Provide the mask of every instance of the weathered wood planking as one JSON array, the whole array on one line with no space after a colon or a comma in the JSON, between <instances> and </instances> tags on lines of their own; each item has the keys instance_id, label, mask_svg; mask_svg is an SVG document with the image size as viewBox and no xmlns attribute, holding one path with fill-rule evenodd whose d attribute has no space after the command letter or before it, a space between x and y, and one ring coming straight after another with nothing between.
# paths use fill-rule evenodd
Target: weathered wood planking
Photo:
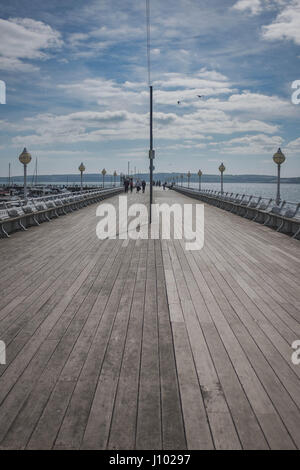
<instances>
[{"instance_id":1,"label":"weathered wood planking","mask_svg":"<svg viewBox=\"0 0 300 470\"><path fill-rule=\"evenodd\" d=\"M182 240L98 240L95 235L96 205L82 210L0 241L1 270L0 337L7 344L7 364L0 367L0 447L6 449L293 449L300 447L300 369L291 362L291 341L300 338L299 310L300 302L299 282L300 272L299 242L269 229L211 206L205 206L205 244L201 251L186 251ZM196 201L177 193L155 189L156 202L187 204ZM128 194L128 201L148 203L148 195ZM108 200L117 207L118 197Z\"/></svg>"}]
</instances>

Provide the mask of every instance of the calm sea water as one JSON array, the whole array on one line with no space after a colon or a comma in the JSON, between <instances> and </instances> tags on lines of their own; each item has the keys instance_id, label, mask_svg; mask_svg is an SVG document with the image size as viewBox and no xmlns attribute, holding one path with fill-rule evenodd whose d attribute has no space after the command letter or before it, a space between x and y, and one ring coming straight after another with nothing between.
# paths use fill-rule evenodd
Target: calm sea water
<instances>
[{"instance_id":1,"label":"calm sea water","mask_svg":"<svg viewBox=\"0 0 300 470\"><path fill-rule=\"evenodd\" d=\"M276 198L277 185L272 183L224 183L224 192L229 192L259 196L269 198ZM292 202L300 202L300 184L281 184L281 199ZM204 189L220 190L220 183L202 183L201 187ZM88 182L88 186L99 186L99 182ZM198 189L199 185L200 184L191 182L189 186ZM59 181L58 185L75 184L70 181L68 183ZM43 185L50 184L55 186L55 182L43 182ZM111 186L111 181L105 182L105 186ZM187 187L187 181L182 184ZM117 181L115 185L119 185L119 181Z\"/></svg>"},{"instance_id":2,"label":"calm sea water","mask_svg":"<svg viewBox=\"0 0 300 470\"><path fill-rule=\"evenodd\" d=\"M277 190L277 185L272 183L264 184L266 183L224 183L224 192L230 192L242 194L254 195L269 198L275 198ZM293 202L300 202L300 184L281 184L281 196L282 200ZM220 191L220 183L202 183L202 189L210 189ZM190 183L190 187L193 187L198 189L199 185L198 183Z\"/></svg>"}]
</instances>

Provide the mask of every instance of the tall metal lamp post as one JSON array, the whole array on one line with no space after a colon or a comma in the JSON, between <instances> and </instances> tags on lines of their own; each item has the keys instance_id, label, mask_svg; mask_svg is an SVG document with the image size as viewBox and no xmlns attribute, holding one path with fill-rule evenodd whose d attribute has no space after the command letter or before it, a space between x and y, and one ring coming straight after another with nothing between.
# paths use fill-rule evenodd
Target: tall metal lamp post
<instances>
[{"instance_id":1,"label":"tall metal lamp post","mask_svg":"<svg viewBox=\"0 0 300 470\"><path fill-rule=\"evenodd\" d=\"M201 182L202 172L199 168L198 174L199 180L199 191L201 191Z\"/></svg>"},{"instance_id":2,"label":"tall metal lamp post","mask_svg":"<svg viewBox=\"0 0 300 470\"><path fill-rule=\"evenodd\" d=\"M27 150L25 147L24 149L20 155L19 156L19 161L23 164L24 168L24 199L28 198L27 197L27 165L30 163L31 159L31 155Z\"/></svg>"},{"instance_id":3,"label":"tall metal lamp post","mask_svg":"<svg viewBox=\"0 0 300 470\"><path fill-rule=\"evenodd\" d=\"M117 174L116 169L113 174L114 180L114 188L116 185L116 180Z\"/></svg>"},{"instance_id":4,"label":"tall metal lamp post","mask_svg":"<svg viewBox=\"0 0 300 470\"><path fill-rule=\"evenodd\" d=\"M277 165L278 169L277 178L277 187L276 204L279 205L281 200L280 193L280 176L281 164L284 163L285 159L286 159L280 148L279 148L277 152L273 155L273 160Z\"/></svg>"},{"instance_id":5,"label":"tall metal lamp post","mask_svg":"<svg viewBox=\"0 0 300 470\"><path fill-rule=\"evenodd\" d=\"M190 182L191 174L189 170L187 174L188 182L188 189L190 186Z\"/></svg>"},{"instance_id":6,"label":"tall metal lamp post","mask_svg":"<svg viewBox=\"0 0 300 470\"><path fill-rule=\"evenodd\" d=\"M104 187L104 181L106 173L106 171L104 167L102 171L102 173L101 171L102 175L103 179L102 177L103 184L103 189Z\"/></svg>"},{"instance_id":7,"label":"tall metal lamp post","mask_svg":"<svg viewBox=\"0 0 300 470\"><path fill-rule=\"evenodd\" d=\"M83 188L83 172L85 171L85 167L83 163L81 163L78 169L79 169L80 173L80 178L81 192Z\"/></svg>"},{"instance_id":8,"label":"tall metal lamp post","mask_svg":"<svg viewBox=\"0 0 300 470\"><path fill-rule=\"evenodd\" d=\"M152 85L149 86L150 94L150 137L149 160L150 164L149 167L150 175L149 173L150 189L150 203L149 222L151 225L152 221L152 214L153 192L153 177L154 165L155 151L153 148L153 89Z\"/></svg>"},{"instance_id":9,"label":"tall metal lamp post","mask_svg":"<svg viewBox=\"0 0 300 470\"><path fill-rule=\"evenodd\" d=\"M221 163L220 167L219 165L219 170L221 174L221 194L223 194L223 174L226 168L225 167L223 163Z\"/></svg>"}]
</instances>

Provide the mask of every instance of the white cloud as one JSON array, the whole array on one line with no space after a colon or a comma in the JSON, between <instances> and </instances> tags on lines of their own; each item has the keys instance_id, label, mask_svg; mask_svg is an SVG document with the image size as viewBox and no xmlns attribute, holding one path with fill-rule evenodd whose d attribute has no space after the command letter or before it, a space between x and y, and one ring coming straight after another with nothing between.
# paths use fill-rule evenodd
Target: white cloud
<instances>
[{"instance_id":1,"label":"white cloud","mask_svg":"<svg viewBox=\"0 0 300 470\"><path fill-rule=\"evenodd\" d=\"M235 4L234 4L233 8L240 11L245 11L249 10L253 15L260 13L262 10L262 5L260 0L240 0Z\"/></svg>"},{"instance_id":2,"label":"white cloud","mask_svg":"<svg viewBox=\"0 0 300 470\"><path fill-rule=\"evenodd\" d=\"M123 25L118 25L118 27L112 27L102 26L101 28L93 30L89 33L90 37L102 38L106 38L111 39L117 42L121 40L127 39L134 38L145 34L143 27L133 27L126 24Z\"/></svg>"},{"instance_id":3,"label":"white cloud","mask_svg":"<svg viewBox=\"0 0 300 470\"><path fill-rule=\"evenodd\" d=\"M16 136L13 140L13 144L20 144L24 142L29 145L83 142L94 142L115 139L132 139L136 136L136 132L145 132L146 128L146 116L136 114L125 111L108 111L100 112L83 111L64 115L44 114L25 119L19 126L19 130L23 132L27 131L34 130L34 134Z\"/></svg>"},{"instance_id":4,"label":"white cloud","mask_svg":"<svg viewBox=\"0 0 300 470\"><path fill-rule=\"evenodd\" d=\"M287 156L289 155L296 156L300 157L300 137L290 142L289 142L286 147L286 152Z\"/></svg>"},{"instance_id":5,"label":"white cloud","mask_svg":"<svg viewBox=\"0 0 300 470\"><path fill-rule=\"evenodd\" d=\"M193 74L175 73L167 73L163 74L163 79L154 81L153 85L162 88L166 89L174 88L178 89L182 88L189 89L198 89L204 93L204 91L211 94L218 93L223 89L230 90L231 85L228 79L223 75L215 71L209 71L205 69L201 69L200 71Z\"/></svg>"},{"instance_id":6,"label":"white cloud","mask_svg":"<svg viewBox=\"0 0 300 470\"><path fill-rule=\"evenodd\" d=\"M154 99L156 104L171 105L177 106L178 99L181 103L181 107L192 106L196 106L199 101L198 94L203 95L206 97L223 94L228 94L234 92L230 82L226 77L218 72L203 69L198 72L193 74L173 73L163 74L161 80L154 81ZM81 82L57 85L67 93L79 99L96 103L102 106L113 110L126 109L133 111L141 107L145 108L148 104L149 98L148 86L144 81L138 82L125 81L124 83L118 83L114 80L107 80L103 78L86 79Z\"/></svg>"},{"instance_id":7,"label":"white cloud","mask_svg":"<svg viewBox=\"0 0 300 470\"><path fill-rule=\"evenodd\" d=\"M281 146L283 142L283 138L280 136L271 136L263 134L259 134L255 135L248 135L241 137L235 138L223 143L218 144L222 146L222 150L224 153L242 155L264 155L264 154L272 156L279 146Z\"/></svg>"},{"instance_id":8,"label":"white cloud","mask_svg":"<svg viewBox=\"0 0 300 470\"><path fill-rule=\"evenodd\" d=\"M295 44L300 45L300 0L296 0L282 10L272 24L263 27L263 38L267 40L281 40L279 39L291 40L295 42Z\"/></svg>"},{"instance_id":9,"label":"white cloud","mask_svg":"<svg viewBox=\"0 0 300 470\"><path fill-rule=\"evenodd\" d=\"M283 8L287 5L294 4L298 2L298 0L238 0L233 6L232 8L239 11L248 13L252 15L257 15L266 11L279 10L277 9Z\"/></svg>"},{"instance_id":10,"label":"white cloud","mask_svg":"<svg viewBox=\"0 0 300 470\"><path fill-rule=\"evenodd\" d=\"M3 70L14 72L34 72L39 70L39 68L29 63L25 63L21 60L17 58L11 57L6 57L0 56L0 69Z\"/></svg>"},{"instance_id":11,"label":"white cloud","mask_svg":"<svg viewBox=\"0 0 300 470\"><path fill-rule=\"evenodd\" d=\"M133 27L127 24L115 26L103 26L99 28L90 30L89 32L83 33L73 33L68 36L68 41L73 50L73 57L80 58L87 58L96 56L103 53L104 50L120 42L136 40L138 38L144 35L144 30L140 27ZM159 49L154 49L153 54L159 54Z\"/></svg>"},{"instance_id":12,"label":"white cloud","mask_svg":"<svg viewBox=\"0 0 300 470\"><path fill-rule=\"evenodd\" d=\"M71 157L75 156L76 157L82 157L83 152L78 150L67 150L63 149L55 150L35 149L33 154L40 156L46 156L61 157L59 156ZM85 149L84 153L85 157L87 155L94 155L94 152L86 151Z\"/></svg>"},{"instance_id":13,"label":"white cloud","mask_svg":"<svg viewBox=\"0 0 300 470\"><path fill-rule=\"evenodd\" d=\"M275 96L269 96L247 92L235 93L228 78L218 72L202 69L193 75L175 74L166 74L161 81L161 89L154 92L155 109L154 120L155 138L162 140L182 141L191 140L191 147L197 145L204 136L215 135L229 135L235 133L257 132L271 135L278 131L278 125L263 121L262 117L287 116L296 107ZM61 85L60 88L78 100L91 103L100 105L100 110L78 112L58 115L52 114L41 114L34 117L25 119L19 124L13 124L19 131L31 134L26 136L19 135L14 138L13 143L19 145L24 142L29 146L33 145L57 143L92 142L118 140L135 140L148 138L149 114L148 116L149 94L146 82L130 82L118 83L114 80L99 78ZM194 88L195 81L205 87L213 94L232 93L227 100L215 98L198 99L199 88ZM164 105L173 104L172 112L165 112L165 108L159 108L160 104ZM182 104L177 105L178 99L182 100Z\"/></svg>"},{"instance_id":14,"label":"white cloud","mask_svg":"<svg viewBox=\"0 0 300 470\"><path fill-rule=\"evenodd\" d=\"M151 51L151 55L154 56L159 56L161 52L159 48L153 48Z\"/></svg>"},{"instance_id":15,"label":"white cloud","mask_svg":"<svg viewBox=\"0 0 300 470\"><path fill-rule=\"evenodd\" d=\"M133 83L132 82L118 83L114 80L106 80L102 78L97 79L86 79L81 82L58 85L58 88L62 89L67 93L79 99L99 104L101 106L106 107L112 110L119 110L125 108L129 110L135 109L137 106L144 105L148 102L148 93L147 86L145 83L144 88Z\"/></svg>"},{"instance_id":16,"label":"white cloud","mask_svg":"<svg viewBox=\"0 0 300 470\"><path fill-rule=\"evenodd\" d=\"M280 10L274 21L270 24L262 27L262 37L266 40L291 40L300 45L300 0L240 0L233 5L233 9L244 12L248 12L254 16L267 10Z\"/></svg>"},{"instance_id":17,"label":"white cloud","mask_svg":"<svg viewBox=\"0 0 300 470\"><path fill-rule=\"evenodd\" d=\"M61 47L62 43L60 33L54 30L48 25L40 21L36 21L29 18L11 18L7 20L0 19L0 68L6 70L30 72L36 70L36 67L22 60L26 60L47 59L47 55L46 50Z\"/></svg>"},{"instance_id":18,"label":"white cloud","mask_svg":"<svg viewBox=\"0 0 300 470\"><path fill-rule=\"evenodd\" d=\"M13 140L14 145L32 145L81 142L92 142L116 140L147 140L149 117L148 113L137 113L120 110L99 112L84 111L62 115L44 114L23 120L19 127L19 131L26 132L33 130L34 134L16 136ZM202 110L194 113L189 113L179 116L174 113L164 113L160 112L154 113L154 129L156 138L163 140L181 140L192 139L196 141L208 134L223 135L229 135L233 133L254 132L263 132L267 134L272 134L278 130L278 126L269 124L258 120L242 120L236 117L232 118L221 110Z\"/></svg>"},{"instance_id":19,"label":"white cloud","mask_svg":"<svg viewBox=\"0 0 300 470\"><path fill-rule=\"evenodd\" d=\"M293 116L296 112L295 108L289 100L284 100L276 96L270 96L257 93L252 93L248 91L237 94L233 94L226 100L222 100L214 98L211 98L207 100L197 102L197 107L202 108L218 109L229 112L247 113L255 116L274 117Z\"/></svg>"}]
</instances>

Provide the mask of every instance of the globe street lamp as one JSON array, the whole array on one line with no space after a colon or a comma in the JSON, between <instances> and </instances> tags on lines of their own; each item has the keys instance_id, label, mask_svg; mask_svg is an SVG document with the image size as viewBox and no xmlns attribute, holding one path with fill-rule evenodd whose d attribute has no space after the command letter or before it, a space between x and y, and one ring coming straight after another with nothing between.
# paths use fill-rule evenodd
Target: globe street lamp
<instances>
[{"instance_id":1,"label":"globe street lamp","mask_svg":"<svg viewBox=\"0 0 300 470\"><path fill-rule=\"evenodd\" d=\"M27 197L27 165L30 163L31 159L31 155L27 150L25 147L24 149L20 155L19 156L19 160L24 166L24 199L28 198Z\"/></svg>"},{"instance_id":2,"label":"globe street lamp","mask_svg":"<svg viewBox=\"0 0 300 470\"><path fill-rule=\"evenodd\" d=\"M83 172L85 171L85 167L83 163L82 162L78 168L80 172L81 189L82 192L83 186Z\"/></svg>"},{"instance_id":3,"label":"globe street lamp","mask_svg":"<svg viewBox=\"0 0 300 470\"><path fill-rule=\"evenodd\" d=\"M223 163L221 163L220 167L219 165L219 170L221 174L221 194L223 194L223 174L226 168L225 167Z\"/></svg>"},{"instance_id":4,"label":"globe street lamp","mask_svg":"<svg viewBox=\"0 0 300 470\"><path fill-rule=\"evenodd\" d=\"M116 180L117 174L116 169L113 174L114 178L114 188L116 185Z\"/></svg>"},{"instance_id":5,"label":"globe street lamp","mask_svg":"<svg viewBox=\"0 0 300 470\"><path fill-rule=\"evenodd\" d=\"M188 182L188 189L190 186L190 182L191 174L189 170L187 174Z\"/></svg>"},{"instance_id":6,"label":"globe street lamp","mask_svg":"<svg viewBox=\"0 0 300 470\"><path fill-rule=\"evenodd\" d=\"M198 174L199 180L199 191L201 191L201 182L202 172L199 168Z\"/></svg>"},{"instance_id":7,"label":"globe street lamp","mask_svg":"<svg viewBox=\"0 0 300 470\"><path fill-rule=\"evenodd\" d=\"M102 173L103 179L103 189L104 187L104 180L106 173L106 172L105 168L104 168L101 173Z\"/></svg>"},{"instance_id":8,"label":"globe street lamp","mask_svg":"<svg viewBox=\"0 0 300 470\"><path fill-rule=\"evenodd\" d=\"M280 176L281 164L284 163L285 159L285 155L282 152L280 148L279 148L277 152L273 155L273 160L277 165L278 170L277 181L277 189L276 204L279 205L280 203L281 198L280 197Z\"/></svg>"}]
</instances>

